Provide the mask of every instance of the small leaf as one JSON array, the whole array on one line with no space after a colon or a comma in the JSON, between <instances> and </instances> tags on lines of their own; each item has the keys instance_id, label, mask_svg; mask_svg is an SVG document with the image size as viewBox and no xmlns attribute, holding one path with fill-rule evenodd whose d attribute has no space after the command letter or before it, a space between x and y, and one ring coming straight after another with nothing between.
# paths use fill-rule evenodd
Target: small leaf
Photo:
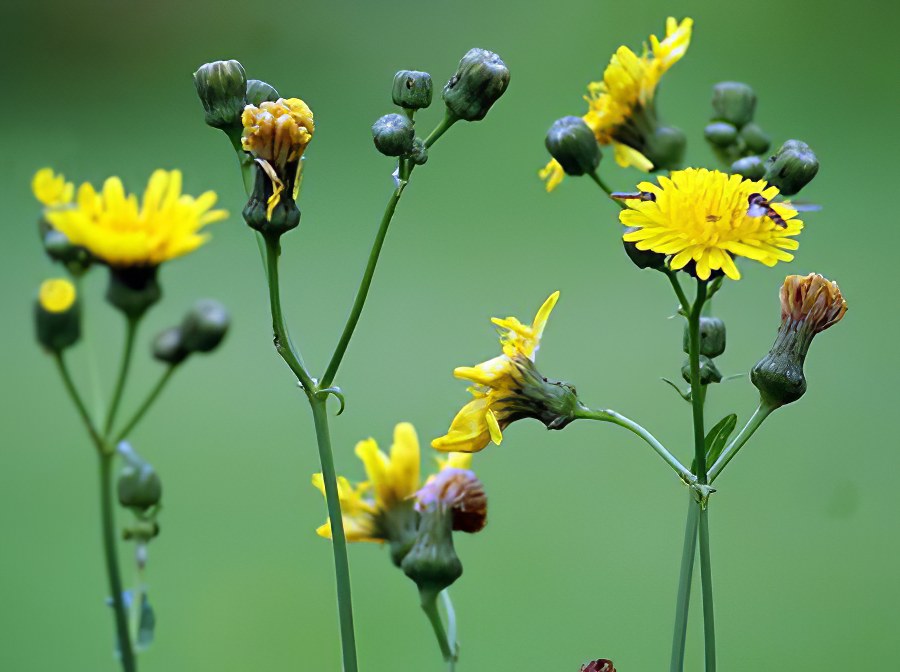
<instances>
[{"instance_id":1,"label":"small leaf","mask_svg":"<svg viewBox=\"0 0 900 672\"><path fill-rule=\"evenodd\" d=\"M689 403L691 402L691 393L689 388L686 392L682 391L678 385L672 381L666 378L661 378L661 380L670 385L679 395L685 401Z\"/></svg>"},{"instance_id":2,"label":"small leaf","mask_svg":"<svg viewBox=\"0 0 900 672\"><path fill-rule=\"evenodd\" d=\"M153 642L156 623L156 616L145 591L142 596L139 622L137 631L136 644L139 649L147 649Z\"/></svg>"},{"instance_id":3,"label":"small leaf","mask_svg":"<svg viewBox=\"0 0 900 672\"><path fill-rule=\"evenodd\" d=\"M729 438L736 427L737 419L736 414L730 414L721 420L708 434L705 441L707 466L711 466L716 461L721 454Z\"/></svg>"}]
</instances>

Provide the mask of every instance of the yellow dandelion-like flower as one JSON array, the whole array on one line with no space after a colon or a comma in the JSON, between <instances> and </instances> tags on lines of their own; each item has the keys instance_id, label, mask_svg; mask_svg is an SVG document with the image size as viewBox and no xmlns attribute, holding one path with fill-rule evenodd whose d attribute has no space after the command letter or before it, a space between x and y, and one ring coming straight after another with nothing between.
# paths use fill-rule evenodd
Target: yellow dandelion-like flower
<instances>
[{"instance_id":1,"label":"yellow dandelion-like flower","mask_svg":"<svg viewBox=\"0 0 900 672\"><path fill-rule=\"evenodd\" d=\"M468 453L480 451L492 442L498 445L502 442L502 430L512 422L523 417L536 417L550 423L555 419L552 413L545 415L545 404L552 401L545 396L561 384L549 383L538 374L533 365L547 321L559 297L559 292L554 292L541 306L531 325L524 324L514 317L491 319L500 329L500 338L503 354L473 367L459 367L454 370L454 376L475 383L469 390L473 397L455 416L447 434L432 441L432 447L438 450Z\"/></svg>"},{"instance_id":2,"label":"yellow dandelion-like flower","mask_svg":"<svg viewBox=\"0 0 900 672\"><path fill-rule=\"evenodd\" d=\"M627 242L634 242L639 250L648 250L672 256L670 264L673 269L680 269L693 261L697 277L707 280L712 272L721 270L728 277L737 280L741 276L733 258L740 255L773 267L778 261L791 261L794 256L784 250L796 250L800 244L793 239L803 228L803 222L796 218L797 212L787 203L770 203L779 190L763 181L754 181L716 171L689 168L658 179L659 184L644 182L638 185L639 189L652 195L652 200L628 199L619 219L623 225L638 228L622 237ZM766 202L766 208L752 207L754 202Z\"/></svg>"},{"instance_id":3,"label":"yellow dandelion-like flower","mask_svg":"<svg viewBox=\"0 0 900 672\"><path fill-rule=\"evenodd\" d=\"M140 205L136 194L127 194L119 177L108 178L99 193L88 183L81 184L74 203L47 204L44 198L49 193L47 189L35 187L36 197L48 205L43 214L51 226L66 236L71 244L84 247L95 257L113 268L150 267L191 252L207 241L208 235L200 232L202 228L227 216L225 210L212 210L217 198L214 192L208 191L196 198L182 193L182 176L180 171L157 170L152 174ZM47 176L41 170L35 178L35 183L48 184ZM66 189L58 190L64 197Z\"/></svg>"},{"instance_id":4,"label":"yellow dandelion-like flower","mask_svg":"<svg viewBox=\"0 0 900 672\"><path fill-rule=\"evenodd\" d=\"M76 289L73 283L66 279L50 279L43 282L40 287L38 298L40 304L43 309L51 313L61 313L69 310L75 302L77 297Z\"/></svg>"},{"instance_id":5,"label":"yellow dandelion-like flower","mask_svg":"<svg viewBox=\"0 0 900 672\"><path fill-rule=\"evenodd\" d=\"M613 145L616 162L623 167L633 166L645 172L652 170L655 166L644 154L648 137L656 125L654 97L662 76L685 55L691 39L693 20L687 17L679 23L675 18L669 17L666 22L666 36L661 40L651 34L649 48L645 45L642 55L638 55L626 46L621 46L612 57L600 81L589 83L586 99L589 109L583 118L601 145ZM547 191L551 191L561 182L564 175L562 167L552 159L538 174L545 181Z\"/></svg>"},{"instance_id":6,"label":"yellow dandelion-like flower","mask_svg":"<svg viewBox=\"0 0 900 672\"><path fill-rule=\"evenodd\" d=\"M68 205L72 202L74 194L74 185L66 181L63 175L58 175L50 168L43 168L36 173L32 181L32 188L35 198L47 207L59 207Z\"/></svg>"}]
</instances>

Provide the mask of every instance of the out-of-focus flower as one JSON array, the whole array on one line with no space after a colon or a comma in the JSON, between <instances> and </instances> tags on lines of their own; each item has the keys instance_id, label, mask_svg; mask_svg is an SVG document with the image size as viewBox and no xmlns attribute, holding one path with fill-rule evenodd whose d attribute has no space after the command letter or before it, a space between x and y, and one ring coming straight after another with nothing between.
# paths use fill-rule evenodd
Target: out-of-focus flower
<instances>
[{"instance_id":1,"label":"out-of-focus flower","mask_svg":"<svg viewBox=\"0 0 900 672\"><path fill-rule=\"evenodd\" d=\"M44 205L48 207L58 207L68 205L72 202L74 195L74 185L66 180L62 174L55 174L51 168L44 168L36 172L32 181L32 188L35 198Z\"/></svg>"},{"instance_id":2,"label":"out-of-focus flower","mask_svg":"<svg viewBox=\"0 0 900 672\"><path fill-rule=\"evenodd\" d=\"M34 308L35 332L38 342L48 351L58 353L76 343L80 337L80 309L76 289L73 283L66 279L48 279L41 284Z\"/></svg>"}]
</instances>

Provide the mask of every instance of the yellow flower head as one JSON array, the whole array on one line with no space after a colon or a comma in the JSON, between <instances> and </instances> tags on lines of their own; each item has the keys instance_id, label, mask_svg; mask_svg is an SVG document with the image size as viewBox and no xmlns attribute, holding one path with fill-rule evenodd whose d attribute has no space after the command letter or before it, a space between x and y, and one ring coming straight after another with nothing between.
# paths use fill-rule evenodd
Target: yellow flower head
<instances>
[{"instance_id":1,"label":"yellow flower head","mask_svg":"<svg viewBox=\"0 0 900 672\"><path fill-rule=\"evenodd\" d=\"M841 320L847 311L847 305L836 282L830 281L818 274L813 273L806 276L794 275L787 276L780 291L782 321L795 324L805 322L808 329L815 333L819 333L829 328Z\"/></svg>"},{"instance_id":2,"label":"yellow flower head","mask_svg":"<svg viewBox=\"0 0 900 672\"><path fill-rule=\"evenodd\" d=\"M778 193L778 189L762 181L754 181L716 171L689 168L658 179L659 184L645 182L638 184L639 189L652 195L653 199L629 199L620 214L621 224L639 229L623 236L625 242L635 242L638 250L649 250L673 256L670 263L673 269L680 269L693 261L697 277L708 280L712 271L720 270L730 278L737 280L741 277L732 257L743 256L773 267L778 261L790 261L794 256L784 250L797 250L798 242L793 239L803 229L803 222L795 218L797 212L787 203L769 203ZM767 207L753 207L752 201L763 201Z\"/></svg>"},{"instance_id":3,"label":"yellow flower head","mask_svg":"<svg viewBox=\"0 0 900 672\"><path fill-rule=\"evenodd\" d=\"M67 205L72 202L74 194L74 184L65 181L63 174L56 175L51 168L43 168L36 173L32 181L32 189L36 199L47 207L58 207Z\"/></svg>"},{"instance_id":4,"label":"yellow flower head","mask_svg":"<svg viewBox=\"0 0 900 672\"><path fill-rule=\"evenodd\" d=\"M420 449L417 435L412 423L397 423L394 432L394 439L389 456L380 450L375 440L370 438L356 444L355 453L364 464L367 480L353 485L344 477L338 477L338 488L345 534L348 541L392 541L410 530L415 534L414 498L420 487ZM441 468L469 468L465 458L452 455ZM330 519L316 530L319 535L326 538L332 537ZM312 477L312 484L325 495L324 482L321 472Z\"/></svg>"},{"instance_id":5,"label":"yellow flower head","mask_svg":"<svg viewBox=\"0 0 900 672\"><path fill-rule=\"evenodd\" d=\"M180 171L157 170L152 174L140 205L136 195L126 193L119 177L108 178L99 193L87 182L79 187L76 200L70 205L58 203L45 209L44 216L51 226L66 236L73 245L84 247L96 258L114 268L137 267L152 267L195 250L209 238L199 231L208 224L224 219L227 215L225 210L212 210L217 198L215 192L209 191L196 198L181 193L182 177ZM35 187L36 197L45 203L46 190ZM48 183L40 170L34 182Z\"/></svg>"},{"instance_id":6,"label":"yellow flower head","mask_svg":"<svg viewBox=\"0 0 900 672\"><path fill-rule=\"evenodd\" d=\"M276 102L265 101L258 107L248 104L240 117L244 128L242 140L243 149L275 166L276 170L282 169L289 163L298 161L312 138L314 131L313 113L302 100L295 98L279 98Z\"/></svg>"},{"instance_id":7,"label":"yellow flower head","mask_svg":"<svg viewBox=\"0 0 900 672\"><path fill-rule=\"evenodd\" d=\"M693 23L692 19L686 18L680 22L670 16L666 22L666 34L663 41L651 34L649 47L645 46L640 57L627 46L621 46L612 57L600 81L589 83L586 99L590 108L583 118L601 145L613 145L616 162L623 167L633 166L645 172L652 170L654 165L642 152L647 133L656 123L653 100L662 75L684 56L690 43ZM538 175L546 182L546 191L552 191L562 180L564 173L561 165L552 159Z\"/></svg>"},{"instance_id":8,"label":"yellow flower head","mask_svg":"<svg viewBox=\"0 0 900 672\"><path fill-rule=\"evenodd\" d=\"M554 292L542 305L531 325L525 325L514 317L491 319L500 329L500 338L503 354L473 367L459 367L454 370L454 376L475 383L469 390L474 398L459 411L453 420L447 434L432 441L432 447L438 450L468 453L480 451L491 442L499 445L502 440L502 430L512 422L523 417L534 417L557 429L565 425L549 406L556 401L570 401L575 398L569 387L559 383L551 383L538 374L533 363L549 316L559 297L559 292Z\"/></svg>"},{"instance_id":9,"label":"yellow flower head","mask_svg":"<svg viewBox=\"0 0 900 672\"><path fill-rule=\"evenodd\" d=\"M51 313L61 313L66 311L74 304L77 297L75 285L68 280L64 279L48 279L42 283L39 290L38 299L40 304L43 309Z\"/></svg>"}]
</instances>

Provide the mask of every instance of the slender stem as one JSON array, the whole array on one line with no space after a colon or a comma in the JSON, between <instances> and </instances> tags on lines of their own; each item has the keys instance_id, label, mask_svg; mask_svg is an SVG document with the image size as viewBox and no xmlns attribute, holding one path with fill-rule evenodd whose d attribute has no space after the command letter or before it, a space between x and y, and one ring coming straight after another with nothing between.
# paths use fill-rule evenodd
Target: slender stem
<instances>
[{"instance_id":1,"label":"slender stem","mask_svg":"<svg viewBox=\"0 0 900 672\"><path fill-rule=\"evenodd\" d=\"M444 660L450 663L455 662L455 653L449 641L438 611L436 594L423 594L421 604L422 608L429 620L431 624ZM455 669L451 665L450 670Z\"/></svg>"},{"instance_id":2,"label":"slender stem","mask_svg":"<svg viewBox=\"0 0 900 672\"><path fill-rule=\"evenodd\" d=\"M242 131L235 131L231 132L226 132L231 142L239 162L244 186L247 196L251 195L254 185L254 177L252 169L254 161L251 155L243 150L241 139L242 135Z\"/></svg>"},{"instance_id":3,"label":"slender stem","mask_svg":"<svg viewBox=\"0 0 900 672\"><path fill-rule=\"evenodd\" d=\"M680 303L680 310L686 314L691 308L691 306L677 276L677 272L671 270L667 268L663 270L670 282Z\"/></svg>"},{"instance_id":4,"label":"slender stem","mask_svg":"<svg viewBox=\"0 0 900 672\"><path fill-rule=\"evenodd\" d=\"M714 609L711 567L708 514L708 508L696 507L700 509L700 523L699 530L700 546L701 578L703 601L705 651L705 666L706 672L716 672L716 655Z\"/></svg>"},{"instance_id":5,"label":"slender stem","mask_svg":"<svg viewBox=\"0 0 900 672\"><path fill-rule=\"evenodd\" d=\"M115 440L115 445L127 438L144 416L153 404L174 373L178 366L176 363L168 366L145 400L130 419L118 433Z\"/></svg>"},{"instance_id":6,"label":"slender stem","mask_svg":"<svg viewBox=\"0 0 900 672\"><path fill-rule=\"evenodd\" d=\"M124 672L136 672L137 664L129 631L128 616L124 601L123 588L116 545L116 537L112 491L112 471L114 452L105 452L100 454L100 468L99 472L100 482L102 533L104 554L115 624L120 659Z\"/></svg>"},{"instance_id":7,"label":"slender stem","mask_svg":"<svg viewBox=\"0 0 900 672\"><path fill-rule=\"evenodd\" d=\"M322 470L327 506L330 522L337 589L338 607L344 672L357 672L358 666L354 631L350 576L347 549L337 485L337 480L331 445L327 414L326 399L311 395L309 399L313 415Z\"/></svg>"},{"instance_id":8,"label":"slender stem","mask_svg":"<svg viewBox=\"0 0 900 672\"><path fill-rule=\"evenodd\" d=\"M457 628L455 610L448 589L444 589L440 594L446 615L447 621L447 633L448 641L454 654L449 662L449 672L455 671L455 663L459 656L459 647L457 633Z\"/></svg>"},{"instance_id":9,"label":"slender stem","mask_svg":"<svg viewBox=\"0 0 900 672\"><path fill-rule=\"evenodd\" d=\"M607 195L607 196L623 210L627 207L624 203L619 200L612 197L613 191L602 179L596 171L593 171L588 174L592 179Z\"/></svg>"},{"instance_id":10,"label":"slender stem","mask_svg":"<svg viewBox=\"0 0 900 672\"><path fill-rule=\"evenodd\" d=\"M73 402L95 446L100 454L106 450L104 442L92 420L82 399L72 379L69 371L61 352L58 352L54 354L54 360L64 384L64 386Z\"/></svg>"},{"instance_id":11,"label":"slender stem","mask_svg":"<svg viewBox=\"0 0 900 672\"><path fill-rule=\"evenodd\" d=\"M694 564L697 541L699 517L699 507L691 494L688 501L688 509L685 527L683 550L679 578L671 659L670 666L670 672L683 672L685 648Z\"/></svg>"},{"instance_id":12,"label":"slender stem","mask_svg":"<svg viewBox=\"0 0 900 672\"><path fill-rule=\"evenodd\" d=\"M445 116L435 129L431 132L424 142L425 147L429 148L455 123L460 119L448 111Z\"/></svg>"},{"instance_id":13,"label":"slender stem","mask_svg":"<svg viewBox=\"0 0 900 672\"><path fill-rule=\"evenodd\" d=\"M140 320L140 318L130 317L126 317L126 326L125 343L117 379L104 427L104 436L110 436L122 397L129 370L132 357L135 338Z\"/></svg>"},{"instance_id":14,"label":"slender stem","mask_svg":"<svg viewBox=\"0 0 900 672\"><path fill-rule=\"evenodd\" d=\"M719 457L709 470L708 475L708 482L711 483L715 480L730 461L776 408L761 401L759 405L751 417L735 438L728 444Z\"/></svg>"},{"instance_id":15,"label":"slender stem","mask_svg":"<svg viewBox=\"0 0 900 672\"><path fill-rule=\"evenodd\" d=\"M321 387L326 388L331 386L361 316L373 278L380 254L393 216L404 189L406 183L402 181L392 194L385 209L380 225L371 249L366 267L349 316L331 359L322 378Z\"/></svg>"},{"instance_id":16,"label":"slender stem","mask_svg":"<svg viewBox=\"0 0 900 672\"><path fill-rule=\"evenodd\" d=\"M307 371L300 355L293 346L289 336L284 318L280 297L280 285L278 265L278 260L280 252L278 238L266 237L266 269L273 325L274 343L277 352L288 365L301 383L307 395L313 395L317 388Z\"/></svg>"},{"instance_id":17,"label":"slender stem","mask_svg":"<svg viewBox=\"0 0 900 672\"><path fill-rule=\"evenodd\" d=\"M575 411L575 418L590 419L612 423L625 428L642 438L647 443L662 457L664 461L672 467L685 482L693 485L698 479L647 430L636 422L614 411L607 409L596 411L582 407Z\"/></svg>"}]
</instances>

